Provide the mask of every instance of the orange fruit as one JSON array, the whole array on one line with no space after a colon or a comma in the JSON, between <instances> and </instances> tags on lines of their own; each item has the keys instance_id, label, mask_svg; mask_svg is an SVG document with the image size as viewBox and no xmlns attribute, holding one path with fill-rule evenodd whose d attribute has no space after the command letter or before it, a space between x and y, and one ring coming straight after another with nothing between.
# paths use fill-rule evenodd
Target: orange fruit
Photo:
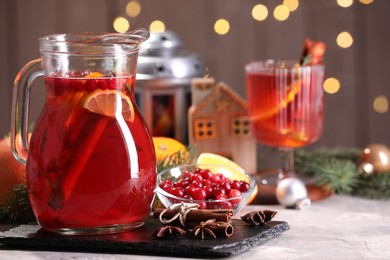
<instances>
[{"instance_id":1,"label":"orange fruit","mask_svg":"<svg viewBox=\"0 0 390 260\"><path fill-rule=\"evenodd\" d=\"M82 102L82 106L88 110L95 113L112 117L116 117L118 114L121 114L125 120L130 122L134 121L134 108L132 103L129 97L123 93L119 91L115 90L101 90L99 89L89 94L84 98Z\"/></svg>"},{"instance_id":2,"label":"orange fruit","mask_svg":"<svg viewBox=\"0 0 390 260\"><path fill-rule=\"evenodd\" d=\"M6 203L5 199L7 194L12 190L15 185L25 183L26 181L26 170L25 166L19 163L14 157L11 150L11 146L10 137L6 137L0 141L0 205L4 206Z\"/></svg>"},{"instance_id":3,"label":"orange fruit","mask_svg":"<svg viewBox=\"0 0 390 260\"><path fill-rule=\"evenodd\" d=\"M187 150L185 146L179 141L175 139L167 137L152 137L153 141L156 155L156 161L160 161L167 157L179 152L187 152Z\"/></svg>"},{"instance_id":4,"label":"orange fruit","mask_svg":"<svg viewBox=\"0 0 390 260\"><path fill-rule=\"evenodd\" d=\"M214 173L218 172L222 173L231 180L246 181L248 182L250 180L242 173L246 171L235 162L227 158L217 154L211 153L201 153L197 159L195 164L203 164L207 166L210 171ZM247 203L249 204L256 198L258 191L258 187L256 185ZM230 169L228 170L224 169L220 166L224 166Z\"/></svg>"}]
</instances>

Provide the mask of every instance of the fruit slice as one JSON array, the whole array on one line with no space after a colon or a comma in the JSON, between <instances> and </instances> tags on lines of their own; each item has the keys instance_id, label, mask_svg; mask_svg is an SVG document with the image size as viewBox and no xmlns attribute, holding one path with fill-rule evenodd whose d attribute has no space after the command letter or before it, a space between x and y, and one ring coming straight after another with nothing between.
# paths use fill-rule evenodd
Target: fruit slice
<instances>
[{"instance_id":1,"label":"fruit slice","mask_svg":"<svg viewBox=\"0 0 390 260\"><path fill-rule=\"evenodd\" d=\"M159 161L163 160L165 157L170 156L178 152L187 152L186 148L182 143L175 139L167 137L153 137L153 141L156 155L156 160Z\"/></svg>"},{"instance_id":2,"label":"fruit slice","mask_svg":"<svg viewBox=\"0 0 390 260\"><path fill-rule=\"evenodd\" d=\"M243 176L241 172L245 172L243 168L236 163L229 159L220 155L212 153L203 153L199 155L196 161L196 164L203 164L208 165L207 167L211 172L216 173L221 172L227 177L232 180L245 181L249 183L249 179ZM250 198L246 204L250 204L254 200L258 192L258 188L256 184L255 188L250 196ZM229 171L224 170L223 167L220 167L221 165L229 168Z\"/></svg>"},{"instance_id":3,"label":"fruit slice","mask_svg":"<svg viewBox=\"0 0 390 260\"><path fill-rule=\"evenodd\" d=\"M97 90L86 96L82 102L82 106L86 109L94 113L95 113L112 117L116 117L117 115L121 114L125 120L130 122L134 121L134 108L130 99L128 96L121 92L116 90Z\"/></svg>"},{"instance_id":4,"label":"fruit slice","mask_svg":"<svg viewBox=\"0 0 390 260\"><path fill-rule=\"evenodd\" d=\"M318 64L322 63L323 58L326 48L326 44L323 42L317 41L313 41L309 39L306 39L304 43L304 47L301 58L300 63L302 66Z\"/></svg>"},{"instance_id":5,"label":"fruit slice","mask_svg":"<svg viewBox=\"0 0 390 260\"><path fill-rule=\"evenodd\" d=\"M267 119L275 115L280 111L285 108L294 100L296 96L300 91L302 87L302 83L300 81L294 83L287 92L286 98L281 100L278 105L269 107L266 111L262 113L258 113L258 115L253 117L254 120L262 120Z\"/></svg>"},{"instance_id":6,"label":"fruit slice","mask_svg":"<svg viewBox=\"0 0 390 260\"><path fill-rule=\"evenodd\" d=\"M99 78L104 77L104 74L103 74L99 72L93 72L85 76L83 77L85 78Z\"/></svg>"},{"instance_id":7,"label":"fruit slice","mask_svg":"<svg viewBox=\"0 0 390 260\"><path fill-rule=\"evenodd\" d=\"M326 48L326 43L318 41L313 41L309 39L305 39L304 46L300 61L300 65L303 66L313 65L322 63L323 58ZM302 87L302 80L295 82L290 88L287 93L286 98L279 103L278 106L273 107L266 112L261 114L254 119L258 120L262 120L271 117L276 114L283 109L287 107L287 105L293 101L295 97L300 91Z\"/></svg>"}]
</instances>

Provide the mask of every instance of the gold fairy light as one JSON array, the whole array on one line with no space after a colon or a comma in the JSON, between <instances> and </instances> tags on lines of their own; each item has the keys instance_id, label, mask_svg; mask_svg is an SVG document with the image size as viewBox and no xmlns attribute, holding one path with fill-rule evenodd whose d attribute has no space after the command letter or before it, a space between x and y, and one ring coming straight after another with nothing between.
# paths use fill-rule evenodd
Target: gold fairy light
<instances>
[{"instance_id":1,"label":"gold fairy light","mask_svg":"<svg viewBox=\"0 0 390 260\"><path fill-rule=\"evenodd\" d=\"M331 77L325 80L323 84L324 91L329 94L334 94L338 92L340 88L340 83L338 79Z\"/></svg>"},{"instance_id":2,"label":"gold fairy light","mask_svg":"<svg viewBox=\"0 0 390 260\"><path fill-rule=\"evenodd\" d=\"M374 0L361 0L359 1L363 4L370 4L374 2Z\"/></svg>"},{"instance_id":3,"label":"gold fairy light","mask_svg":"<svg viewBox=\"0 0 390 260\"><path fill-rule=\"evenodd\" d=\"M351 46L353 43L353 39L350 33L346 31L345 32L341 32L337 37L336 41L339 47L343 48L347 48Z\"/></svg>"},{"instance_id":4,"label":"gold fairy light","mask_svg":"<svg viewBox=\"0 0 390 260\"><path fill-rule=\"evenodd\" d=\"M165 26L164 22L163 22L159 20L156 20L154 21L150 24L149 29L152 32L164 32L165 30Z\"/></svg>"},{"instance_id":5,"label":"gold fairy light","mask_svg":"<svg viewBox=\"0 0 390 260\"><path fill-rule=\"evenodd\" d=\"M132 0L127 3L125 11L128 16L134 18L138 16L140 14L141 10L141 6L140 2L139 2L135 0Z\"/></svg>"},{"instance_id":6,"label":"gold fairy light","mask_svg":"<svg viewBox=\"0 0 390 260\"><path fill-rule=\"evenodd\" d=\"M214 29L217 34L224 35L228 33L230 29L230 25L229 23L226 19L222 19L222 18L216 21L214 25Z\"/></svg>"},{"instance_id":7,"label":"gold fairy light","mask_svg":"<svg viewBox=\"0 0 390 260\"><path fill-rule=\"evenodd\" d=\"M373 109L378 113L384 113L388 112L389 107L389 103L387 97L384 95L377 95L379 96L375 97L373 104Z\"/></svg>"},{"instance_id":8,"label":"gold fairy light","mask_svg":"<svg viewBox=\"0 0 390 260\"><path fill-rule=\"evenodd\" d=\"M262 21L266 19L268 15L268 10L266 6L261 4L256 4L252 9L252 15L253 19L257 20L258 21Z\"/></svg>"},{"instance_id":9,"label":"gold fairy light","mask_svg":"<svg viewBox=\"0 0 390 260\"><path fill-rule=\"evenodd\" d=\"M282 21L286 20L289 16L290 12L286 6L282 5L278 5L274 10L274 14L273 12L275 19Z\"/></svg>"},{"instance_id":10,"label":"gold fairy light","mask_svg":"<svg viewBox=\"0 0 390 260\"><path fill-rule=\"evenodd\" d=\"M116 32L123 33L128 31L130 27L130 25L127 19L123 17L117 17L113 22L113 27Z\"/></svg>"},{"instance_id":11,"label":"gold fairy light","mask_svg":"<svg viewBox=\"0 0 390 260\"><path fill-rule=\"evenodd\" d=\"M297 10L299 6L299 1L297 0L284 0L283 3L283 5L287 7L290 12L293 12Z\"/></svg>"},{"instance_id":12,"label":"gold fairy light","mask_svg":"<svg viewBox=\"0 0 390 260\"><path fill-rule=\"evenodd\" d=\"M353 0L337 0L337 4L341 7L345 8L349 7L353 4Z\"/></svg>"}]
</instances>

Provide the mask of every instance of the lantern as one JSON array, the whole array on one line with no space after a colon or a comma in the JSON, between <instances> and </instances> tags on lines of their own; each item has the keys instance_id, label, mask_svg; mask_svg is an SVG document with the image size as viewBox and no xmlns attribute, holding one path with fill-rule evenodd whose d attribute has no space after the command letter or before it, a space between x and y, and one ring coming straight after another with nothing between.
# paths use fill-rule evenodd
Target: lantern
<instances>
[{"instance_id":1,"label":"lantern","mask_svg":"<svg viewBox=\"0 0 390 260\"><path fill-rule=\"evenodd\" d=\"M187 117L188 109L191 104L191 82L193 78L204 76L204 67L196 54L188 51L181 50L182 43L177 35L170 31L158 33L151 33L150 38L141 45L138 60L135 93L137 103L153 136L162 136L174 138L184 143L188 143L188 128Z\"/></svg>"}]
</instances>

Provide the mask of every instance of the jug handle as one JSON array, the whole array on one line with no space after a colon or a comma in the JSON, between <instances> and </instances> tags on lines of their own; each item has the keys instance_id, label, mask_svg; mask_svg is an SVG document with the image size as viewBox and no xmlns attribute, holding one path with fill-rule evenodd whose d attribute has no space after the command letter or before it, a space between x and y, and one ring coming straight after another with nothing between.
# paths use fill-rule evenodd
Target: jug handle
<instances>
[{"instance_id":1,"label":"jug handle","mask_svg":"<svg viewBox=\"0 0 390 260\"><path fill-rule=\"evenodd\" d=\"M29 146L28 134L29 116L29 110L31 87L34 80L38 77L44 75L43 71L41 68L41 59L35 59L26 64L19 72L16 77L14 82L11 118L11 147L13 155L18 162L26 166L27 153ZM20 148L16 145L20 143L21 147Z\"/></svg>"}]
</instances>

